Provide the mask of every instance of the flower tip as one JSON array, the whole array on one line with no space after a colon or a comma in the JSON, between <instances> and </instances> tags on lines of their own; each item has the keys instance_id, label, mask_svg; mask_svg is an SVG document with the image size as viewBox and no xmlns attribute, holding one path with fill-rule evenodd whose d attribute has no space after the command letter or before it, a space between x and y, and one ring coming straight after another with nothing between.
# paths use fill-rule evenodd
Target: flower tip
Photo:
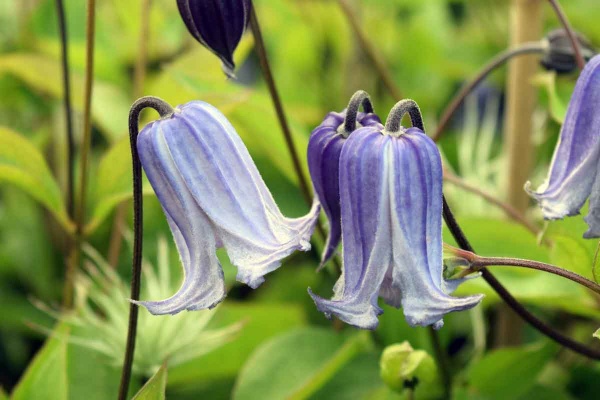
<instances>
[{"instance_id":1,"label":"flower tip","mask_svg":"<svg viewBox=\"0 0 600 400\"><path fill-rule=\"evenodd\" d=\"M584 219L588 226L588 230L583 234L583 238L588 239L593 239L600 238L600 222L599 220L600 216L594 215L592 210Z\"/></svg>"},{"instance_id":2,"label":"flower tip","mask_svg":"<svg viewBox=\"0 0 600 400\"><path fill-rule=\"evenodd\" d=\"M237 80L237 77L234 70L236 66L232 63L228 61L224 60L222 60L222 69L227 78L228 79L233 80Z\"/></svg>"},{"instance_id":3,"label":"flower tip","mask_svg":"<svg viewBox=\"0 0 600 400\"><path fill-rule=\"evenodd\" d=\"M315 303L317 309L325 315L330 320L333 314L342 321L359 329L374 330L377 328L379 323L378 316L384 313L382 308L360 302L351 303L342 301L328 300L322 298L312 292L311 288L308 288L308 292Z\"/></svg>"}]
</instances>

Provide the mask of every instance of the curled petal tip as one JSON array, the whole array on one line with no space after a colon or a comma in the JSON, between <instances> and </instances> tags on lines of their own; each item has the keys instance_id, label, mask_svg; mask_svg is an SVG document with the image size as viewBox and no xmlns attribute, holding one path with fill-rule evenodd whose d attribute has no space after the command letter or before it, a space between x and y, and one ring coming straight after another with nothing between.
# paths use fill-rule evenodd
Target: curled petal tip
<instances>
[{"instance_id":1,"label":"curled petal tip","mask_svg":"<svg viewBox=\"0 0 600 400\"><path fill-rule=\"evenodd\" d=\"M600 180L597 167L600 163L600 114L596 110L600 97L600 56L594 56L584 68L577 81L560 134L559 140L554 153L546 181L535 192L530 190L530 185L526 184L525 191L540 204L544 218L552 220L577 215L588 197L590 197L590 213L600 206ZM590 221L595 220L591 216Z\"/></svg>"},{"instance_id":2,"label":"curled petal tip","mask_svg":"<svg viewBox=\"0 0 600 400\"><path fill-rule=\"evenodd\" d=\"M317 295L316 296L309 287L308 292L312 298L318 310L324 314L330 320L333 314L342 321L357 328L369 330L375 330L379 324L378 317L384 312L380 307L360 302L329 300L324 299Z\"/></svg>"}]
</instances>

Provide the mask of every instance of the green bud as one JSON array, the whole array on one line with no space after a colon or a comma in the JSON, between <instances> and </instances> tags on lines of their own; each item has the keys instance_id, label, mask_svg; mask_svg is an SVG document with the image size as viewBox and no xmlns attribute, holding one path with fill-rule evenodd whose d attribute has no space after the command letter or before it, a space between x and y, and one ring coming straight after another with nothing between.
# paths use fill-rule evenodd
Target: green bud
<instances>
[{"instance_id":1,"label":"green bud","mask_svg":"<svg viewBox=\"0 0 600 400\"><path fill-rule=\"evenodd\" d=\"M406 341L402 343L389 346L383 351L380 362L381 374L381 378L390 388L399 393L406 387L416 385L417 388L426 388L439 387L437 367L432 357L423 350L414 350L410 344Z\"/></svg>"}]
</instances>

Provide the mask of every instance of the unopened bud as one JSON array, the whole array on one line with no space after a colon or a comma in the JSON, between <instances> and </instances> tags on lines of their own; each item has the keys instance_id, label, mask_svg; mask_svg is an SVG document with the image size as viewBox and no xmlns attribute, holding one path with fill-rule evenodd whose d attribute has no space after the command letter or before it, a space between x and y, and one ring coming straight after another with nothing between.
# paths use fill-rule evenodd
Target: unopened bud
<instances>
[{"instance_id":1,"label":"unopened bud","mask_svg":"<svg viewBox=\"0 0 600 400\"><path fill-rule=\"evenodd\" d=\"M557 29L548 33L545 39L547 42L548 46L540 62L544 68L560 73L569 73L575 70L577 66L574 49L567 33L564 29ZM576 38L580 48L583 57L586 62L590 60L596 52L590 42L582 34L575 33Z\"/></svg>"},{"instance_id":2,"label":"unopened bud","mask_svg":"<svg viewBox=\"0 0 600 400\"><path fill-rule=\"evenodd\" d=\"M432 357L423 350L414 350L410 344L406 340L405 342L387 347L383 352L380 360L381 376L382 380L393 390L400 393L407 387L416 388L429 388L439 386L437 367Z\"/></svg>"}]
</instances>

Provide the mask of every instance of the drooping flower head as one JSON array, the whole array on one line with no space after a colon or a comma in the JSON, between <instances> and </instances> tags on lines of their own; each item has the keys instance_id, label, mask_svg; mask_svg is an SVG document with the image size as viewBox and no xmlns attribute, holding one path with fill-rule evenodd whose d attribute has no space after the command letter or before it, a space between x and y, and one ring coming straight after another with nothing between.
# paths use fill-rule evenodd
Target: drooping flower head
<instances>
[{"instance_id":1,"label":"drooping flower head","mask_svg":"<svg viewBox=\"0 0 600 400\"><path fill-rule=\"evenodd\" d=\"M575 52L569 37L564 28L551 30L545 37L547 47L540 62L545 69L553 71L560 74L570 73L577 69L577 65L575 57ZM575 36L581 50L584 60L588 61L593 57L596 52L590 42L584 36L575 31Z\"/></svg>"},{"instance_id":2,"label":"drooping flower head","mask_svg":"<svg viewBox=\"0 0 600 400\"><path fill-rule=\"evenodd\" d=\"M330 112L319 126L313 130L310 138L307 152L309 169L315 192L328 219L330 227L328 236L322 256L321 265L327 262L334 254L341 240L341 222L339 176L339 160L343 145L350 134L358 128L368 126L383 128L380 119L374 112L371 102L367 93L363 91L357 91L352 97L347 108L341 112ZM357 112L362 104L365 112Z\"/></svg>"},{"instance_id":3,"label":"drooping flower head","mask_svg":"<svg viewBox=\"0 0 600 400\"><path fill-rule=\"evenodd\" d=\"M404 100L393 108L384 128L369 125L355 130L344 143L339 162L339 179L343 252L343 273L334 288L334 297L330 300L322 299L309 291L319 309L328 316L334 314L344 321L359 328L374 329L378 324L378 316L383 312L376 302L380 296L391 306L402 307L407 321L412 326L433 325L436 329L443 325L442 316L452 311L464 310L477 305L483 296L456 298L448 295L460 282L445 282L443 278L442 243L442 170L440 154L433 141L423 133L420 111L413 100ZM410 113L414 128L405 129L399 124L406 111Z\"/></svg>"},{"instance_id":4,"label":"drooping flower head","mask_svg":"<svg viewBox=\"0 0 600 400\"><path fill-rule=\"evenodd\" d=\"M285 218L281 213L242 141L229 121L215 107L200 101L193 101L175 109L173 114L147 125L138 136L137 147L142 165L165 213L182 260L185 276L183 284L177 293L167 300L138 302L154 314L173 314L183 310L194 310L214 307L225 295L223 273L215 252L218 247L224 247L231 261L238 269L237 279L253 288L258 287L264 280L264 275L279 267L282 259L294 251L311 249L309 241L320 209L316 203L305 217L294 219Z\"/></svg>"},{"instance_id":5,"label":"drooping flower head","mask_svg":"<svg viewBox=\"0 0 600 400\"><path fill-rule=\"evenodd\" d=\"M249 0L177 0L178 9L185 24L193 37L219 57L223 64L223 70L227 76L234 77L234 66L233 54L242 37L248 22L252 5Z\"/></svg>"},{"instance_id":6,"label":"drooping flower head","mask_svg":"<svg viewBox=\"0 0 600 400\"><path fill-rule=\"evenodd\" d=\"M537 200L542 210L544 218L552 220L577 215L588 197L590 198L589 212L585 219L589 227L588 231L584 234L585 238L600 237L600 154L600 56L594 56L586 66L579 77L569 104L564 123L561 129L560 136L552 161L547 179L536 191L530 190L530 182L526 182L525 189L530 195Z\"/></svg>"}]
</instances>

